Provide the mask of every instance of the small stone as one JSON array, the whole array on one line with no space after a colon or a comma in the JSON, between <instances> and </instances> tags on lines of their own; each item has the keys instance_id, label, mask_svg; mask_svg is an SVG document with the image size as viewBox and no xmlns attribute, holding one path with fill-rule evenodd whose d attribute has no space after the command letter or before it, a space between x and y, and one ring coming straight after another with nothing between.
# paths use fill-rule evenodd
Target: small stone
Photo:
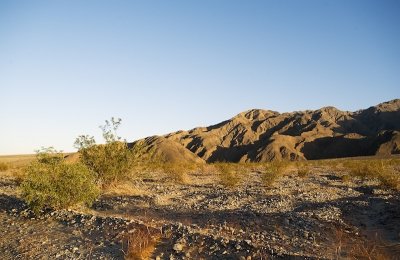
<instances>
[{"instance_id":1,"label":"small stone","mask_svg":"<svg viewBox=\"0 0 400 260\"><path fill-rule=\"evenodd\" d=\"M175 243L177 244L174 244L173 249L177 252L181 252L183 249L183 244L179 243Z\"/></svg>"}]
</instances>

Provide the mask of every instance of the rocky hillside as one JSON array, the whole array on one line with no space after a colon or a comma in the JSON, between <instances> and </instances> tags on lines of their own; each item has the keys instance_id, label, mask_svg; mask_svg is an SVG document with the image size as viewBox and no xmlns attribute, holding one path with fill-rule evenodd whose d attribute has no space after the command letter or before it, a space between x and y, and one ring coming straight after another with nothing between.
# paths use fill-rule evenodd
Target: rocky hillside
<instances>
[{"instance_id":1,"label":"rocky hillside","mask_svg":"<svg viewBox=\"0 0 400 260\"><path fill-rule=\"evenodd\" d=\"M255 109L243 112L226 121L207 127L200 127L187 131L180 131L168 134L162 137L154 137L146 140L155 150L167 160L172 157L174 161L189 160L212 162L218 161L241 162L255 162L285 159L294 160L304 160L376 155L383 156L400 153L400 98L365 109L354 112L342 111L332 107L324 107L314 111L310 110L287 113L280 113L268 110Z\"/></svg>"}]
</instances>

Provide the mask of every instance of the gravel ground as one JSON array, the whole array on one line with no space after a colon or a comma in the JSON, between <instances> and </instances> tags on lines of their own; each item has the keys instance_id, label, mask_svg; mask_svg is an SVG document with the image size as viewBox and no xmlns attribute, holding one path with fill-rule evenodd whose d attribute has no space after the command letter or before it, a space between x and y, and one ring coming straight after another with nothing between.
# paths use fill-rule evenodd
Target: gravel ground
<instances>
[{"instance_id":1,"label":"gravel ground","mask_svg":"<svg viewBox=\"0 0 400 260\"><path fill-rule=\"evenodd\" d=\"M229 188L219 185L218 177L212 174L194 174L189 176L190 184L177 184L158 174L148 174L131 182L132 190L123 194L105 194L89 209L79 209L48 212L40 217L35 217L20 199L17 182L10 176L0 174L0 252L1 259L123 259L126 251L128 237L137 230L145 230L160 238L148 258L155 259L343 259L367 257L376 258L378 253L388 259L400 259L400 193L380 188L375 181L354 180L343 182L339 174L316 166L308 176L300 178L296 173L284 175L270 187L265 187L261 181L261 174L256 172L246 174L239 185Z\"/></svg>"}]
</instances>

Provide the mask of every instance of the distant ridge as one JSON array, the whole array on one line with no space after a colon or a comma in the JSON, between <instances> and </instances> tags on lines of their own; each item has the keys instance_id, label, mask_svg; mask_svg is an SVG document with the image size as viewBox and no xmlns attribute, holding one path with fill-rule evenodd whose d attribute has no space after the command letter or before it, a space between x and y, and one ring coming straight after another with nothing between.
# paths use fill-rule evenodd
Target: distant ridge
<instances>
[{"instance_id":1,"label":"distant ridge","mask_svg":"<svg viewBox=\"0 0 400 260\"><path fill-rule=\"evenodd\" d=\"M328 106L314 111L310 110L287 113L279 113L274 111L258 109L252 109L238 114L232 118L212 126L195 128L188 131L179 131L162 136L144 139L147 144L155 148L158 154L163 156L166 161L199 161L214 162L218 161L237 162L258 162L278 160L305 160L377 155L382 156L388 156L392 154L400 154L400 99L395 99L355 112L341 111L334 107Z\"/></svg>"}]
</instances>

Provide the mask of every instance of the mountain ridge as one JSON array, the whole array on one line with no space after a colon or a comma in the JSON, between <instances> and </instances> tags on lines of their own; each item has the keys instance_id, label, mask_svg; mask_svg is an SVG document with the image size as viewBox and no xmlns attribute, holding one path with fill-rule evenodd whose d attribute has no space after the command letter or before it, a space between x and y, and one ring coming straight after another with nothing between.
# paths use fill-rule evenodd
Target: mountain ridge
<instances>
[{"instance_id":1,"label":"mountain ridge","mask_svg":"<svg viewBox=\"0 0 400 260\"><path fill-rule=\"evenodd\" d=\"M192 161L198 161L196 157L206 162L226 161L231 162L258 162L278 160L305 160L377 155L384 156L400 153L400 99L394 99L371 107L353 112L340 110L332 106L326 106L319 109L280 113L275 111L262 109L250 109L237 114L229 119L207 127L197 127L187 131L183 130L174 132L161 136L152 137L158 141L151 145L162 158L169 162L171 157L175 161L185 161L188 157ZM171 153L171 150L179 150L179 154ZM184 150L176 148L182 146Z\"/></svg>"}]
</instances>

